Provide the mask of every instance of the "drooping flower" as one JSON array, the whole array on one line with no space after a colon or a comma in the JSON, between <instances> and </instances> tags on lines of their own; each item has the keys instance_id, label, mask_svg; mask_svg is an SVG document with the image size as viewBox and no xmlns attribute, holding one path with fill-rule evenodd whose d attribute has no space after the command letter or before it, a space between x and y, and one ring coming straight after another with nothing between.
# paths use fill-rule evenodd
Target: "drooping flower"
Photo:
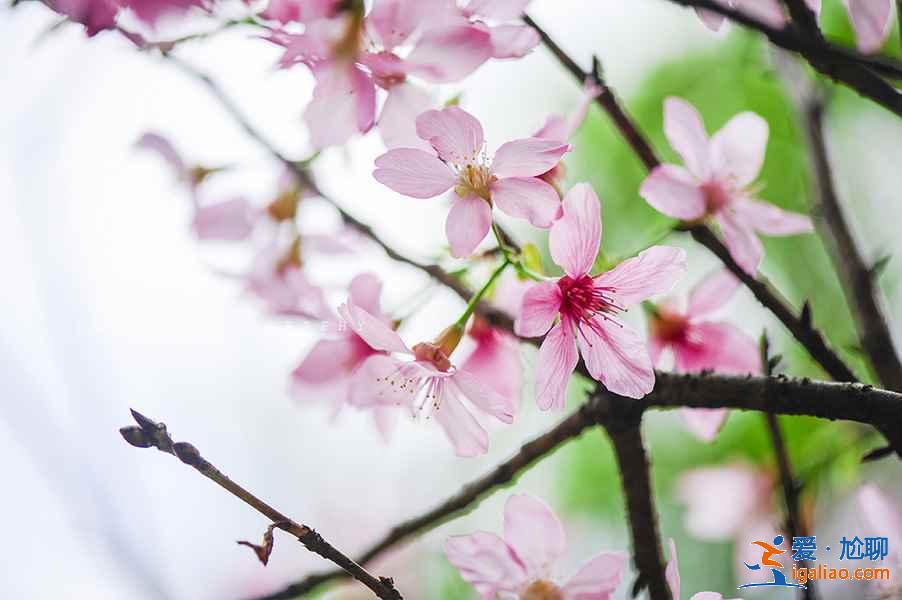
<instances>
[{"instance_id":1,"label":"drooping flower","mask_svg":"<svg viewBox=\"0 0 902 600\"><path fill-rule=\"evenodd\" d=\"M488 32L467 23L448 23L441 26L428 26L432 3L419 0L378 0L368 15L364 16L361 8L346 10L333 17L310 21L302 34L277 30L266 39L286 48L279 65L286 68L302 62L311 69L316 79L313 99L305 110L304 117L310 129L313 146L318 149L343 143L357 132L366 133L375 123L376 85L390 92L381 119L387 122L386 129L390 134L396 131L392 126L412 119L428 100L422 91L408 83L409 74L433 82L447 82L459 80L469 74L491 57L491 42Z\"/></svg>"},{"instance_id":2,"label":"drooping flower","mask_svg":"<svg viewBox=\"0 0 902 600\"><path fill-rule=\"evenodd\" d=\"M310 282L303 271L300 255L300 238L296 238L288 245L275 240L262 248L254 258L250 269L245 278L246 288L263 301L267 310L276 315L315 320L327 318L329 311L322 290Z\"/></svg>"},{"instance_id":3,"label":"drooping flower","mask_svg":"<svg viewBox=\"0 0 902 600\"><path fill-rule=\"evenodd\" d=\"M692 290L686 308L673 299L662 302L650 311L649 320L650 341L649 348L653 363L659 367L664 350L672 350L676 370L688 373L710 370L727 374L756 374L760 372L760 355L756 342L732 324L711 320L709 315L719 309L733 296L740 282L728 271L722 270L699 282ZM712 441L720 430L728 414L727 409L693 409L683 408L682 415L691 432L704 441Z\"/></svg>"},{"instance_id":4,"label":"drooping flower","mask_svg":"<svg viewBox=\"0 0 902 600\"><path fill-rule=\"evenodd\" d=\"M380 406L408 408L413 414L435 419L443 429L458 456L469 457L484 454L488 448L488 433L473 414L472 409L506 423L512 423L517 406L463 368L456 368L449 358L463 335L463 330L456 326L449 327L433 342L423 342L409 348L395 331L364 308L350 300L339 308L339 314L353 331L378 353L368 357L357 370L352 382L350 401L360 407Z\"/></svg>"},{"instance_id":5,"label":"drooping flower","mask_svg":"<svg viewBox=\"0 0 902 600\"><path fill-rule=\"evenodd\" d=\"M563 216L552 226L549 241L551 257L566 272L563 277L534 285L524 296L522 311L515 328L518 335L530 337L546 336L539 350L536 387L537 403L541 409L563 408L568 381L576 366L580 352L590 374L612 392L639 399L653 390L655 378L652 363L645 343L639 334L618 319L618 315L632 305L669 290L686 268L685 251L665 246L654 246L623 262L610 271L594 276L589 275L600 248L601 234L600 201L588 184L578 184L569 191L563 200Z\"/></svg>"},{"instance_id":6,"label":"drooping flower","mask_svg":"<svg viewBox=\"0 0 902 600\"><path fill-rule=\"evenodd\" d=\"M376 159L374 177L381 183L402 194L417 198L432 198L454 188L454 198L446 223L446 233L453 256L468 257L489 232L492 221L492 207L496 205L510 216L527 219L536 227L548 228L560 214L560 199L554 188L538 177L555 167L570 148L569 144L535 138L520 139L502 144L491 160L485 155L483 130L479 121L469 113L453 105L440 110L429 110L416 119L417 134L432 145L432 152L414 148L399 148L388 151Z\"/></svg>"},{"instance_id":7,"label":"drooping flower","mask_svg":"<svg viewBox=\"0 0 902 600\"><path fill-rule=\"evenodd\" d=\"M511 406L519 406L521 387L522 371L517 340L508 333L492 326L482 318L475 316L467 334L475 343L475 347L462 364L463 369L491 387L508 401Z\"/></svg>"},{"instance_id":8,"label":"drooping flower","mask_svg":"<svg viewBox=\"0 0 902 600\"><path fill-rule=\"evenodd\" d=\"M292 373L292 388L295 396L302 400L326 397L331 400L333 417L347 404L356 404L350 399L352 377L369 357L379 353L344 323L330 317L326 321L330 335L318 341ZM392 325L391 318L382 311L380 301L382 282L374 275L365 273L355 276L349 286L350 301L359 306L388 327ZM385 440L389 438L398 415L398 407L378 405L370 407L374 423Z\"/></svg>"},{"instance_id":9,"label":"drooping flower","mask_svg":"<svg viewBox=\"0 0 902 600\"><path fill-rule=\"evenodd\" d=\"M719 131L709 139L700 116L693 106L684 100L671 97L664 101L664 131L671 145L682 157L686 168L669 163L656 167L641 186L640 193L654 208L667 215L685 221L696 221L709 218L718 223L731 254L737 264L750 274L756 273L763 256L763 247L755 232L776 237L810 232L813 227L808 216L786 211L754 198L755 190L750 187L757 177L764 161L768 135L768 124L759 116L748 111L735 116Z\"/></svg>"},{"instance_id":10,"label":"drooping flower","mask_svg":"<svg viewBox=\"0 0 902 600\"><path fill-rule=\"evenodd\" d=\"M518 58L524 56L535 48L540 40L538 33L532 28L520 22L524 12L531 0L469 0L460 9L463 16L488 31L491 37L492 53L493 58Z\"/></svg>"},{"instance_id":11,"label":"drooping flower","mask_svg":"<svg viewBox=\"0 0 902 600\"><path fill-rule=\"evenodd\" d=\"M670 560L666 566L665 575L673 600L681 600L681 590L679 569L677 553L675 542L672 538L669 541ZM714 592L700 592L693 595L689 600L723 600L724 598L722 594ZM737 598L735 600L742 600Z\"/></svg>"},{"instance_id":12,"label":"drooping flower","mask_svg":"<svg viewBox=\"0 0 902 600\"><path fill-rule=\"evenodd\" d=\"M564 583L558 583L552 576L552 564L565 552L566 538L563 526L550 507L542 501L530 495L520 494L511 496L506 502L502 537L490 532L479 531L472 534L452 537L445 542L444 549L449 562L457 568L464 580L472 585L483 600L507 599L532 600L611 600L622 579L627 557L623 552L602 552L589 559Z\"/></svg>"}]
</instances>

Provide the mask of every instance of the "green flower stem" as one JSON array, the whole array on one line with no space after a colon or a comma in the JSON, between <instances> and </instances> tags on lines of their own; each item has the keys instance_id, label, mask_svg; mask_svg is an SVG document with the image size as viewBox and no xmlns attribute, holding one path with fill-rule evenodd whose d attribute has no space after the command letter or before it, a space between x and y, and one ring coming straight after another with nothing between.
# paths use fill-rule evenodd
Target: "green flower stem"
<instances>
[{"instance_id":1,"label":"green flower stem","mask_svg":"<svg viewBox=\"0 0 902 600\"><path fill-rule=\"evenodd\" d=\"M455 323L455 327L463 329L478 304L489 289L508 266L513 264L506 254L504 260L498 268L496 268L482 288L471 298L461 316Z\"/></svg>"}]
</instances>

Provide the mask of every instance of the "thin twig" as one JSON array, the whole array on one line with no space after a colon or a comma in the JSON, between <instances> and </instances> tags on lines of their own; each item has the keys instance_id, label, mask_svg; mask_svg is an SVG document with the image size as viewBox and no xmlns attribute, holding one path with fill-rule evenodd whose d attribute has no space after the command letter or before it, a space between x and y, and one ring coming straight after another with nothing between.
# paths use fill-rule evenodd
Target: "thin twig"
<instances>
[{"instance_id":1,"label":"thin twig","mask_svg":"<svg viewBox=\"0 0 902 600\"><path fill-rule=\"evenodd\" d=\"M895 346L881 299L881 295L870 267L865 261L851 232L835 188L824 133L824 104L820 94L813 94L804 108L811 158L815 171L816 194L814 198L814 211L823 218L818 223L834 266L843 284L842 288L850 307L856 326L859 340L883 386L896 391L902 391L902 364Z\"/></svg>"},{"instance_id":2,"label":"thin twig","mask_svg":"<svg viewBox=\"0 0 902 600\"><path fill-rule=\"evenodd\" d=\"M631 411L636 413L633 417L621 420L606 419L601 421L611 440L616 456L627 506L634 561L638 578L632 589L633 597L643 588L647 588L650 600L670 600L672 596L665 575L665 565L661 549L657 512L654 506L654 497L650 475L650 465L641 434L641 411Z\"/></svg>"},{"instance_id":3,"label":"thin twig","mask_svg":"<svg viewBox=\"0 0 902 600\"><path fill-rule=\"evenodd\" d=\"M808 35L791 26L775 28L758 20L742 11L731 8L715 0L669 0L685 7L699 8L720 14L739 24L762 33L775 45L803 56L811 66L822 74L852 89L862 96L870 99L896 114L902 117L902 93L878 74L894 77L902 76L902 66L897 61L883 57L868 57L826 42Z\"/></svg>"},{"instance_id":4,"label":"thin twig","mask_svg":"<svg viewBox=\"0 0 902 600\"><path fill-rule=\"evenodd\" d=\"M402 600L391 579L373 576L358 564L335 548L311 527L295 522L229 478L207 460L203 458L197 448L186 442L174 442L163 423L156 422L133 410L132 415L138 425L120 428L120 433L127 442L135 447L146 448L154 447L163 452L171 454L220 486L230 493L268 518L274 526L294 536L309 550L331 561L368 588L379 598L386 600Z\"/></svg>"},{"instance_id":5,"label":"thin twig","mask_svg":"<svg viewBox=\"0 0 902 600\"><path fill-rule=\"evenodd\" d=\"M544 434L524 445L516 455L484 476L474 480L436 507L394 526L356 559L361 565L369 564L388 550L473 508L485 497L516 478L520 472L596 423L617 427L626 418L634 419L649 409L700 408L725 408L853 421L878 426L902 421L902 394L853 383L816 382L811 380L781 377L742 377L708 374L675 374L658 372L655 390L643 399L627 399L605 391L598 391L577 411ZM263 596L258 600L288 600L328 582L347 578L340 569L311 575L271 595Z\"/></svg>"}]
</instances>

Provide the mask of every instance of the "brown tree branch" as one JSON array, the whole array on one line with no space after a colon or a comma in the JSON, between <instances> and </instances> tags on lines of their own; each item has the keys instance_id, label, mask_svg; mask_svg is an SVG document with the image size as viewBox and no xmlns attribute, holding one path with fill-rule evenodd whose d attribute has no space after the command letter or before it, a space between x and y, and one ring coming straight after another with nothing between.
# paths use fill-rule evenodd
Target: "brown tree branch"
<instances>
[{"instance_id":1,"label":"brown tree branch","mask_svg":"<svg viewBox=\"0 0 902 600\"><path fill-rule=\"evenodd\" d=\"M902 66L897 61L883 57L868 57L805 34L795 27L774 28L741 11L730 8L714 0L669 0L674 3L687 7L699 8L720 14L739 24L762 33L775 45L803 56L814 69L833 80L852 89L862 96L870 99L896 114L902 117L902 95L896 87L882 78L878 73L892 77L899 77L902 73Z\"/></svg>"},{"instance_id":2,"label":"brown tree branch","mask_svg":"<svg viewBox=\"0 0 902 600\"><path fill-rule=\"evenodd\" d=\"M815 172L816 194L814 200L814 211L823 218L818 223L834 266L843 284L842 288L850 307L855 322L859 340L883 386L896 391L902 391L902 364L895 346L878 287L870 267L865 261L851 232L834 185L824 133L824 100L817 94L813 94L803 108L811 157Z\"/></svg>"},{"instance_id":3,"label":"brown tree branch","mask_svg":"<svg viewBox=\"0 0 902 600\"><path fill-rule=\"evenodd\" d=\"M569 440L578 436L596 423L616 429L638 418L648 409L701 408L726 408L780 414L810 416L833 420L847 420L878 426L902 422L902 394L855 383L816 382L811 380L780 377L742 377L708 374L675 374L658 372L655 391L640 400L621 397L603 390L598 391L574 413L546 433L525 444L516 455L487 474L471 482L439 505L392 528L358 557L359 564L369 564L388 550L475 507L479 501L516 478L519 473ZM261 600L287 600L311 591L319 585L348 577L343 571L335 570L311 575Z\"/></svg>"},{"instance_id":4,"label":"brown tree branch","mask_svg":"<svg viewBox=\"0 0 902 600\"><path fill-rule=\"evenodd\" d=\"M665 575L665 564L661 550L657 511L654 506L654 497L649 470L650 465L641 434L641 410L634 410L632 416L618 420L604 419L600 421L610 437L616 456L627 507L634 561L638 577L632 591L634 597L643 588L647 588L650 600L671 600L672 596Z\"/></svg>"},{"instance_id":5,"label":"brown tree branch","mask_svg":"<svg viewBox=\"0 0 902 600\"><path fill-rule=\"evenodd\" d=\"M144 448L154 447L163 452L171 454L220 486L230 493L268 518L274 526L294 536L309 550L335 563L346 573L367 587L379 598L386 600L402 600L391 579L373 576L358 564L335 548L311 527L295 522L232 480L204 458L192 444L185 442L174 442L164 424L156 422L133 410L132 414L138 425L120 428L120 433L127 442L135 447Z\"/></svg>"}]
</instances>

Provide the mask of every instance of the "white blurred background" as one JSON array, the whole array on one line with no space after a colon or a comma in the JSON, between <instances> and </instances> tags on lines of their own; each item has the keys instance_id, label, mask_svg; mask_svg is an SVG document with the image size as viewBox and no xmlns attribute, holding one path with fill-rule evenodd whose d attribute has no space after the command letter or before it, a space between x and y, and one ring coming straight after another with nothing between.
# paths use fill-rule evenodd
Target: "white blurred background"
<instances>
[{"instance_id":1,"label":"white blurred background","mask_svg":"<svg viewBox=\"0 0 902 600\"><path fill-rule=\"evenodd\" d=\"M245 194L262 202L275 183L278 165L234 124L203 87L156 56L141 54L115 33L87 39L76 25L45 34L58 18L38 2L0 11L0 299L0 459L4 472L0 502L4 539L0 552L0 579L7 598L173 599L244 598L330 566L278 533L272 561L265 569L235 539L259 539L266 520L169 457L124 445L116 429L129 423L129 406L166 422L177 439L190 441L233 478L296 519L310 523L341 549L359 550L397 520L425 507L489 468L552 420L524 401L524 416L513 428L495 433L487 457L458 460L433 425L403 422L392 444L383 444L364 417L348 412L332 425L324 408L302 406L288 394L288 375L318 334L316 329L270 318L217 268L241 268L243 259L227 249L198 244L189 230L190 200L158 157L133 150L134 141L148 129L166 134L188 159L210 165L240 165L239 171L222 179L223 194ZM609 81L626 96L655 62L718 40L704 33L694 16L658 0L534 1L533 15L585 64L593 51L604 58ZM312 79L305 70L276 71L277 49L238 30L179 50L177 54L213 75L285 153L302 158L308 151L299 113L310 97ZM377 135L324 155L317 166L323 188L413 257L433 257L443 242L443 205L399 197L371 181L371 160L382 150ZM464 90L466 106L484 120L490 147L533 131L550 111L568 109L579 90L542 49L519 62L491 62L449 93ZM388 308L401 306L427 283L419 274L374 256L334 264L315 275L332 290L362 270L375 270L387 280L384 302ZM499 527L503 493L471 515L426 536L423 547L436 547L448 533ZM441 320L459 310L457 299L438 293L409 330L429 337ZM581 546L626 547L624 528L574 539L573 562ZM548 477L553 461L523 476L518 489L534 490L555 501ZM891 219L861 210L879 235L899 222L899 204L883 203ZM886 169L889 163L849 159L846 170ZM866 122L847 125L849 139L862 139L861 131L886 131ZM869 155L878 147L892 143L868 136Z\"/></svg>"}]
</instances>

